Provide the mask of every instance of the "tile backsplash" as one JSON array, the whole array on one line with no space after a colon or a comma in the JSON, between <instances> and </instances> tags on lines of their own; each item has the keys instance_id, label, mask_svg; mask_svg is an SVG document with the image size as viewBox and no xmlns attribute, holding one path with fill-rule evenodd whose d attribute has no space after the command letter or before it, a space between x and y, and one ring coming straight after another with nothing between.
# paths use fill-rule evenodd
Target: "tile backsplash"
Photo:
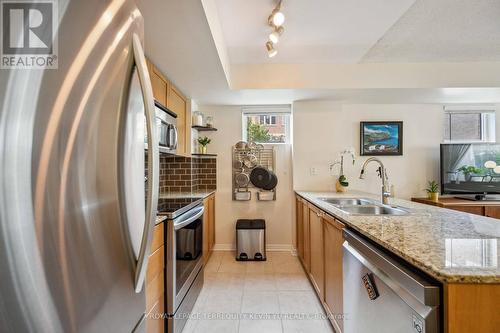
<instances>
[{"instance_id":1,"label":"tile backsplash","mask_svg":"<svg viewBox=\"0 0 500 333\"><path fill-rule=\"evenodd\" d=\"M201 192L216 190L216 157L189 157L169 155L160 155L160 194L187 192Z\"/></svg>"}]
</instances>

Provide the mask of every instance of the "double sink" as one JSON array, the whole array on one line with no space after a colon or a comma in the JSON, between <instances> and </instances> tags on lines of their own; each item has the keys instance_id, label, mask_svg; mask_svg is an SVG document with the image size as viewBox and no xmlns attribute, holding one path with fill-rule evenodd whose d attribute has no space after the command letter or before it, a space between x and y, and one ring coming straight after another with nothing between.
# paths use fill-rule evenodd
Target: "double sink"
<instances>
[{"instance_id":1,"label":"double sink","mask_svg":"<svg viewBox=\"0 0 500 333\"><path fill-rule=\"evenodd\" d=\"M373 200L360 198L320 198L320 200L335 206L339 209L348 214L355 215L407 215L410 213L408 211L400 207L394 207L381 204Z\"/></svg>"}]
</instances>

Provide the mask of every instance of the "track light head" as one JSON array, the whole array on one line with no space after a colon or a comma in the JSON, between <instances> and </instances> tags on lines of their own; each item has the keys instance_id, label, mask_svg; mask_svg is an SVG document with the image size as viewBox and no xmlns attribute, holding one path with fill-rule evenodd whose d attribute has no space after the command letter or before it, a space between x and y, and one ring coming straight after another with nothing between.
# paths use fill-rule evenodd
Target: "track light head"
<instances>
[{"instance_id":1,"label":"track light head","mask_svg":"<svg viewBox=\"0 0 500 333\"><path fill-rule=\"evenodd\" d=\"M284 28L282 26L277 28L269 35L269 39L273 44L277 44L279 42L279 38L283 32L284 30Z\"/></svg>"},{"instance_id":2,"label":"track light head","mask_svg":"<svg viewBox=\"0 0 500 333\"><path fill-rule=\"evenodd\" d=\"M266 48L268 53L268 56L271 58L277 55L277 51L274 47L273 43L270 41L269 40L266 44Z\"/></svg>"}]
</instances>

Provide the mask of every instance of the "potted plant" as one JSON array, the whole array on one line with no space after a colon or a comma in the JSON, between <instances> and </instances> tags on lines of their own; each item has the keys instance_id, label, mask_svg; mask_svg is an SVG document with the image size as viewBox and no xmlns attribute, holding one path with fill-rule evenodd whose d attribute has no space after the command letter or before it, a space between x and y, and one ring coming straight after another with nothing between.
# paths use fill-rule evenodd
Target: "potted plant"
<instances>
[{"instance_id":1,"label":"potted plant","mask_svg":"<svg viewBox=\"0 0 500 333\"><path fill-rule=\"evenodd\" d=\"M340 165L340 169L339 176L336 181L335 186L336 191L340 193L341 192L346 192L349 185L349 183L345 175L344 174L344 155L347 155L346 154L351 156L353 165L354 165L355 161L354 153L353 149L346 149L340 153L340 161L335 162L330 165L330 169L331 171L336 164Z\"/></svg>"},{"instance_id":2,"label":"potted plant","mask_svg":"<svg viewBox=\"0 0 500 333\"><path fill-rule=\"evenodd\" d=\"M428 182L428 186L426 190L426 191L428 194L429 199L436 202L439 200L439 186L437 182L433 180Z\"/></svg>"},{"instance_id":3,"label":"potted plant","mask_svg":"<svg viewBox=\"0 0 500 333\"><path fill-rule=\"evenodd\" d=\"M349 184L345 175L340 175L336 182L336 191L339 192L346 192L349 185Z\"/></svg>"},{"instance_id":4,"label":"potted plant","mask_svg":"<svg viewBox=\"0 0 500 333\"><path fill-rule=\"evenodd\" d=\"M200 145L199 149L201 154L206 154L207 152L207 146L210 142L211 144L211 139L205 136L206 137L199 137L198 140L197 140Z\"/></svg>"}]
</instances>

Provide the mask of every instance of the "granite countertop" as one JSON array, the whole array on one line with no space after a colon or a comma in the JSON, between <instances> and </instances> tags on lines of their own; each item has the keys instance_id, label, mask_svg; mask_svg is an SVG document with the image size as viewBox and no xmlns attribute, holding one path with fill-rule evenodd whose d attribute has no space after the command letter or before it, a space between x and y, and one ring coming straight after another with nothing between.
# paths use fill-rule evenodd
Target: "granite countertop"
<instances>
[{"instance_id":1,"label":"granite countertop","mask_svg":"<svg viewBox=\"0 0 500 333\"><path fill-rule=\"evenodd\" d=\"M199 198L200 200L204 199L217 191L213 190L209 190L207 191L183 192L179 192L161 193L159 195L159 199L172 199Z\"/></svg>"},{"instance_id":2,"label":"granite countertop","mask_svg":"<svg viewBox=\"0 0 500 333\"><path fill-rule=\"evenodd\" d=\"M391 205L401 206L409 211L410 215L400 216L370 216L352 215L345 213L338 208L321 200L326 197L367 198L380 201L380 197L362 192L353 191L346 193L296 191L296 193L319 208L343 221L346 225L372 240L409 263L444 283L500 283L500 220L451 210L399 199L391 198Z\"/></svg>"},{"instance_id":3,"label":"granite countertop","mask_svg":"<svg viewBox=\"0 0 500 333\"><path fill-rule=\"evenodd\" d=\"M156 218L155 225L156 225L163 222L167 219L167 216L163 215L157 215Z\"/></svg>"}]
</instances>

